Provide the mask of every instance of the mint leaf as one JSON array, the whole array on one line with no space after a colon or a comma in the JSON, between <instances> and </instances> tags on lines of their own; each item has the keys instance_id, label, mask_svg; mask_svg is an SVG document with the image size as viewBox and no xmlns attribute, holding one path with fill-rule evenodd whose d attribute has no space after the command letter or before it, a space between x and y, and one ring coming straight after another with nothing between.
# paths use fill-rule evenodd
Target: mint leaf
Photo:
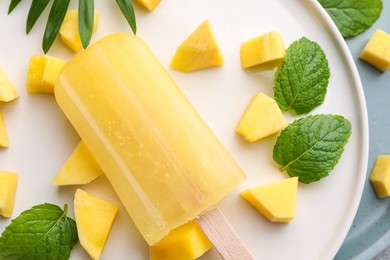
<instances>
[{"instance_id":1,"label":"mint leaf","mask_svg":"<svg viewBox=\"0 0 390 260\"><path fill-rule=\"evenodd\" d=\"M319 2L327 12L334 22L343 36L346 38L355 36L365 31L372 26L374 22L378 19L381 13L383 5L381 0L318 0Z\"/></svg>"},{"instance_id":2,"label":"mint leaf","mask_svg":"<svg viewBox=\"0 0 390 260\"><path fill-rule=\"evenodd\" d=\"M286 170L289 176L295 176L299 177L299 181L305 183L309 183L317 181L326 176L332 171L344 151L344 147L348 140L351 133L351 125L349 121L343 117L338 115L323 115L309 116L296 120L283 130L277 139L273 152L273 160L280 165L282 172Z\"/></svg>"},{"instance_id":3,"label":"mint leaf","mask_svg":"<svg viewBox=\"0 0 390 260\"><path fill-rule=\"evenodd\" d=\"M0 259L5 259L9 260L18 259L32 259L36 260L47 259L68 259L70 255L71 250L78 241L77 229L75 221L66 216L67 208L66 204L63 211L56 205L44 203L33 207L21 213L21 215L14 219L9 226L5 229L0 238Z\"/></svg>"},{"instance_id":4,"label":"mint leaf","mask_svg":"<svg viewBox=\"0 0 390 260\"><path fill-rule=\"evenodd\" d=\"M318 44L303 37L292 43L288 48L283 62L280 69L277 73L274 85L274 97L279 106L283 110L287 110L292 109L297 115L309 112L319 105L323 103L325 96L330 75L330 71L325 54Z\"/></svg>"}]
</instances>

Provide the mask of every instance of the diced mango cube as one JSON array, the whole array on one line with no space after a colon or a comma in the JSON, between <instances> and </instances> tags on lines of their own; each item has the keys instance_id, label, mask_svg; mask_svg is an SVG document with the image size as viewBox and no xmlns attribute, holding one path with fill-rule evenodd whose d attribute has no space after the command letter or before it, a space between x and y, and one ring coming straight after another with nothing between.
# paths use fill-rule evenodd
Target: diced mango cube
<instances>
[{"instance_id":1,"label":"diced mango cube","mask_svg":"<svg viewBox=\"0 0 390 260\"><path fill-rule=\"evenodd\" d=\"M165 237L161 241L154 245L150 247L150 260L193 260L199 257L209 250L213 245L204 233L203 231L195 221L192 221L188 223L173 230Z\"/></svg>"},{"instance_id":2,"label":"diced mango cube","mask_svg":"<svg viewBox=\"0 0 390 260\"><path fill-rule=\"evenodd\" d=\"M33 55L30 59L28 70L27 83L27 91L30 93L47 93L51 94L54 93L54 85L59 73L63 67L67 63L59 58L47 55Z\"/></svg>"},{"instance_id":3,"label":"diced mango cube","mask_svg":"<svg viewBox=\"0 0 390 260\"><path fill-rule=\"evenodd\" d=\"M373 35L368 42L364 48L360 55L360 59L364 60L383 72L387 71L390 67L390 34L378 29Z\"/></svg>"},{"instance_id":4,"label":"diced mango cube","mask_svg":"<svg viewBox=\"0 0 390 260\"><path fill-rule=\"evenodd\" d=\"M51 184L54 185L77 185L86 184L92 181L104 173L91 154L83 141L81 141L75 149L57 175L56 175Z\"/></svg>"},{"instance_id":5,"label":"diced mango cube","mask_svg":"<svg viewBox=\"0 0 390 260\"><path fill-rule=\"evenodd\" d=\"M276 133L283 129L283 128L287 126L287 123L280 109L275 100L262 93L257 93L252 99L250 103L247 107L238 124L236 128L236 132L242 135L247 141L252 142L256 141Z\"/></svg>"},{"instance_id":6,"label":"diced mango cube","mask_svg":"<svg viewBox=\"0 0 390 260\"><path fill-rule=\"evenodd\" d=\"M246 41L241 44L240 52L241 64L242 68L247 68L259 65L267 65L271 67L280 65L285 55L286 49L284 41L282 37L277 31L272 31L254 38L250 39Z\"/></svg>"},{"instance_id":7,"label":"diced mango cube","mask_svg":"<svg viewBox=\"0 0 390 260\"><path fill-rule=\"evenodd\" d=\"M77 189L75 195L74 204L75 217L78 233L80 243L92 259L100 259L113 223L118 212L118 206L113 203L96 196L81 189Z\"/></svg>"},{"instance_id":8,"label":"diced mango cube","mask_svg":"<svg viewBox=\"0 0 390 260\"><path fill-rule=\"evenodd\" d=\"M298 182L298 177L293 177L282 180L270 183L247 189L240 194L249 202L265 217L272 222L290 222L295 216L296 201L296 197Z\"/></svg>"},{"instance_id":9,"label":"diced mango cube","mask_svg":"<svg viewBox=\"0 0 390 260\"><path fill-rule=\"evenodd\" d=\"M370 181L376 193L376 194L379 198L383 198L389 196L390 196L390 155L378 155L370 176Z\"/></svg>"},{"instance_id":10,"label":"diced mango cube","mask_svg":"<svg viewBox=\"0 0 390 260\"><path fill-rule=\"evenodd\" d=\"M0 215L4 216L5 217L11 217L13 211L16 193L18 180L18 175L16 174L17 173L0 171Z\"/></svg>"},{"instance_id":11,"label":"diced mango cube","mask_svg":"<svg viewBox=\"0 0 390 260\"><path fill-rule=\"evenodd\" d=\"M4 115L1 111L0 113L0 147L4 147L4 148L9 146L9 142L6 128L5 124Z\"/></svg>"},{"instance_id":12,"label":"diced mango cube","mask_svg":"<svg viewBox=\"0 0 390 260\"><path fill-rule=\"evenodd\" d=\"M224 65L224 61L219 47L215 36L208 20L205 20L196 30L191 33L188 37L178 48L170 64L171 68L175 69L182 72L189 72L212 67Z\"/></svg>"},{"instance_id":13,"label":"diced mango cube","mask_svg":"<svg viewBox=\"0 0 390 260\"><path fill-rule=\"evenodd\" d=\"M160 1L161 0L136 0L136 1L149 11L153 11Z\"/></svg>"},{"instance_id":14,"label":"diced mango cube","mask_svg":"<svg viewBox=\"0 0 390 260\"><path fill-rule=\"evenodd\" d=\"M0 69L0 101L4 102L8 102L15 99L19 97L19 94L12 82L11 82L2 69Z\"/></svg>"},{"instance_id":15,"label":"diced mango cube","mask_svg":"<svg viewBox=\"0 0 390 260\"><path fill-rule=\"evenodd\" d=\"M78 10L68 10L66 13L64 20L59 31L60 38L66 46L76 53L80 51L83 48L82 43L80 37L78 23ZM94 20L93 33L96 31L98 23L98 13L95 9L94 16Z\"/></svg>"}]
</instances>

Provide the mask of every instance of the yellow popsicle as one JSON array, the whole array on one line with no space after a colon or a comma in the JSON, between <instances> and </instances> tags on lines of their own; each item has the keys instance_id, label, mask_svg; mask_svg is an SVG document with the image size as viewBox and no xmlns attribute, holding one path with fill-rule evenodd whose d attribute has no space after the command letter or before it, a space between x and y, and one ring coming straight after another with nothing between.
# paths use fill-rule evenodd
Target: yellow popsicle
<instances>
[{"instance_id":1,"label":"yellow popsicle","mask_svg":"<svg viewBox=\"0 0 390 260\"><path fill-rule=\"evenodd\" d=\"M196 111L172 78L145 43L139 37L124 33L118 33L105 37L71 60L62 70L55 87L55 96L59 105L73 125L107 176L134 222L148 243L153 245L175 228L200 215L220 202L245 176L241 169Z\"/></svg>"}]
</instances>

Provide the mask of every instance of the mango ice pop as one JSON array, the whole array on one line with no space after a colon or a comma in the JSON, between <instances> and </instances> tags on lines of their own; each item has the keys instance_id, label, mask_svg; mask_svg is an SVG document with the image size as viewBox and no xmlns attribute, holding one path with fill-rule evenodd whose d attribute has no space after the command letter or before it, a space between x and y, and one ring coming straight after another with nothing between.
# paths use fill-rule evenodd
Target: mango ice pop
<instances>
[{"instance_id":1,"label":"mango ice pop","mask_svg":"<svg viewBox=\"0 0 390 260\"><path fill-rule=\"evenodd\" d=\"M64 67L59 76L55 88L55 96L59 105L106 174L127 211L147 242L151 245L155 244L171 230L197 217L217 204L239 183L245 179L244 173L199 115L172 78L145 43L139 37L124 33L117 33L102 39L75 57Z\"/></svg>"}]
</instances>

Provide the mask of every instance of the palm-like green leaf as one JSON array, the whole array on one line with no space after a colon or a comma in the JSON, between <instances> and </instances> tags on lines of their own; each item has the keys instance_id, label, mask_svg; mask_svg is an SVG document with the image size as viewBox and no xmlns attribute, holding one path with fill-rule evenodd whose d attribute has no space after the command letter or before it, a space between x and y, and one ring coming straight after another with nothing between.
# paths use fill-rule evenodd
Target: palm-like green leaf
<instances>
[{"instance_id":1,"label":"palm-like green leaf","mask_svg":"<svg viewBox=\"0 0 390 260\"><path fill-rule=\"evenodd\" d=\"M47 23L44 34L42 46L44 52L47 53L51 47L58 33L63 21L66 14L66 12L70 2L70 0L54 0L47 22Z\"/></svg>"},{"instance_id":2,"label":"palm-like green leaf","mask_svg":"<svg viewBox=\"0 0 390 260\"><path fill-rule=\"evenodd\" d=\"M44 52L47 53L51 47L58 34L69 6L70 0L53 0L53 4L50 11L45 30L43 38L42 47ZM83 47L86 48L89 44L92 36L94 21L94 0L79 0L79 18L78 16L79 24L78 23L80 37ZM31 31L37 21L44 11L51 0L32 0L27 19L26 30L27 35ZM136 20L132 0L116 0L119 7L125 18L129 24L134 34L136 34ZM22 0L11 0L8 12L10 14Z\"/></svg>"},{"instance_id":3,"label":"palm-like green leaf","mask_svg":"<svg viewBox=\"0 0 390 260\"><path fill-rule=\"evenodd\" d=\"M28 34L31 30L35 24L38 19L41 15L47 6L50 1L51 0L33 0L31 5L30 8L28 15L26 27L26 33Z\"/></svg>"},{"instance_id":4,"label":"palm-like green leaf","mask_svg":"<svg viewBox=\"0 0 390 260\"><path fill-rule=\"evenodd\" d=\"M12 0L9 7L8 12L9 15L14 9L22 0Z\"/></svg>"},{"instance_id":5,"label":"palm-like green leaf","mask_svg":"<svg viewBox=\"0 0 390 260\"><path fill-rule=\"evenodd\" d=\"M126 19L130 26L134 34L136 34L136 30L137 30L136 26L136 22L135 17L134 10L132 2L132 0L116 0L117 3Z\"/></svg>"},{"instance_id":6,"label":"palm-like green leaf","mask_svg":"<svg viewBox=\"0 0 390 260\"><path fill-rule=\"evenodd\" d=\"M81 41L84 48L86 48L89 44L92 36L94 23L94 0L79 0L78 25L80 36Z\"/></svg>"}]
</instances>

